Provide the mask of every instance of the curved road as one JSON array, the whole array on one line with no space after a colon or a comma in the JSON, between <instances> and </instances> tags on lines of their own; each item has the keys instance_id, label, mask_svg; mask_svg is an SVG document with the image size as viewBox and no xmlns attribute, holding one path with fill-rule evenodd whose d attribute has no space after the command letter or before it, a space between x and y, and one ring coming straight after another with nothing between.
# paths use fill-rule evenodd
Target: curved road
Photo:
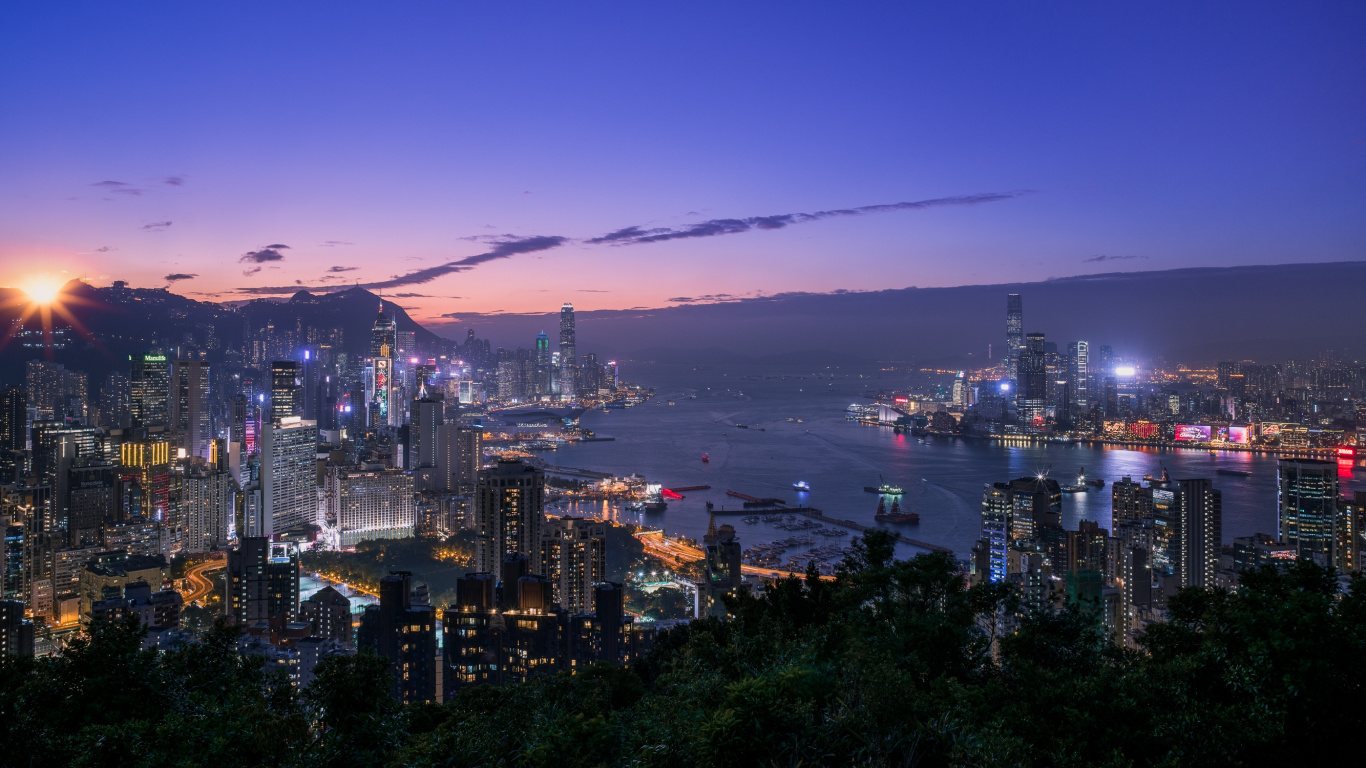
<instances>
[{"instance_id":1,"label":"curved road","mask_svg":"<svg viewBox=\"0 0 1366 768\"><path fill-rule=\"evenodd\" d=\"M183 602L187 605L195 603L209 596L216 588L215 580L206 575L208 572L221 570L226 567L226 558L219 558L202 561L191 566L186 573L186 580L190 582L191 587L189 592L182 594Z\"/></svg>"}]
</instances>

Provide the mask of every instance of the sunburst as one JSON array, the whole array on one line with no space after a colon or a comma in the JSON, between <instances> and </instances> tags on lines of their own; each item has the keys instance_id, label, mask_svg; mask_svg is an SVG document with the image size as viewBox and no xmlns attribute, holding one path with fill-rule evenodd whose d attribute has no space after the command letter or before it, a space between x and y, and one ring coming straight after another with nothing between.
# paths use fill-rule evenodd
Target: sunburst
<instances>
[{"instance_id":1,"label":"sunburst","mask_svg":"<svg viewBox=\"0 0 1366 768\"><path fill-rule=\"evenodd\" d=\"M19 331L23 329L31 318L37 317L41 323L43 334L43 343L47 357L51 359L53 352L53 316L63 321L84 338L100 346L93 336L70 310L74 306L96 306L94 302L66 291L66 285L59 277L48 274L33 274L20 281L20 294L0 303L0 311L19 308L19 315L16 322L12 323L0 339L0 349L4 348Z\"/></svg>"}]
</instances>

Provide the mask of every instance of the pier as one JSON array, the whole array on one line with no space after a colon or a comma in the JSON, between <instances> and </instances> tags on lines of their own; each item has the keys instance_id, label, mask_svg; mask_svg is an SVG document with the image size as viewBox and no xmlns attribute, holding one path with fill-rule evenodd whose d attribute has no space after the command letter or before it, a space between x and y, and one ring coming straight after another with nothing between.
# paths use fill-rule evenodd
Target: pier
<instances>
[{"instance_id":1,"label":"pier","mask_svg":"<svg viewBox=\"0 0 1366 768\"><path fill-rule=\"evenodd\" d=\"M847 520L834 518L825 515L818 509L802 507L790 510L822 522L831 523L862 532L872 530L887 530L893 533L898 542L933 551L953 554L953 550L947 547L911 538L886 528L866 525Z\"/></svg>"}]
</instances>

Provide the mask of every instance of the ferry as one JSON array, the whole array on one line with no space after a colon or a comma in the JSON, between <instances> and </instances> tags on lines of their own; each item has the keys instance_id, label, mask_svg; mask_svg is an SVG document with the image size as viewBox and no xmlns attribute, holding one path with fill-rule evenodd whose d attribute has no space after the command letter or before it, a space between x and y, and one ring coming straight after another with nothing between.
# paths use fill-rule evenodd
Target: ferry
<instances>
[{"instance_id":1,"label":"ferry","mask_svg":"<svg viewBox=\"0 0 1366 768\"><path fill-rule=\"evenodd\" d=\"M865 492L886 495L898 496L903 494L903 488L889 484L882 480L880 475L880 485L875 487L873 486L864 486Z\"/></svg>"},{"instance_id":2,"label":"ferry","mask_svg":"<svg viewBox=\"0 0 1366 768\"><path fill-rule=\"evenodd\" d=\"M791 485L793 489L799 492L810 492L811 488L810 484L805 481L799 481Z\"/></svg>"},{"instance_id":3,"label":"ferry","mask_svg":"<svg viewBox=\"0 0 1366 768\"><path fill-rule=\"evenodd\" d=\"M1104 484L1104 479L1088 479L1085 474L1084 468L1080 468L1074 484L1061 487L1063 493L1081 493L1089 491L1093 488L1098 489L1103 488Z\"/></svg>"}]
</instances>

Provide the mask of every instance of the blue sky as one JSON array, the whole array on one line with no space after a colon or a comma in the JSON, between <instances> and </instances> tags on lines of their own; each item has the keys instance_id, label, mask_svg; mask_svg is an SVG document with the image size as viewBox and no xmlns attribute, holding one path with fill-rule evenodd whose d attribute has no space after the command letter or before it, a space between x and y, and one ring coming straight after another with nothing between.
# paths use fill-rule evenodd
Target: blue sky
<instances>
[{"instance_id":1,"label":"blue sky","mask_svg":"<svg viewBox=\"0 0 1366 768\"><path fill-rule=\"evenodd\" d=\"M103 282L166 285L187 294L228 300L301 286L378 285L423 320L474 311L542 311L568 299L587 309L666 305L669 298L991 283L1108 271L1360 259L1366 242L1366 5L1248 3L751 3L298 3L30 4L5 8L0 32L0 282L15 283L36 269ZM588 243L625 228L693 235L716 230L701 223L980 195L998 195L975 205L947 204L764 226L719 227L730 234Z\"/></svg>"}]
</instances>

